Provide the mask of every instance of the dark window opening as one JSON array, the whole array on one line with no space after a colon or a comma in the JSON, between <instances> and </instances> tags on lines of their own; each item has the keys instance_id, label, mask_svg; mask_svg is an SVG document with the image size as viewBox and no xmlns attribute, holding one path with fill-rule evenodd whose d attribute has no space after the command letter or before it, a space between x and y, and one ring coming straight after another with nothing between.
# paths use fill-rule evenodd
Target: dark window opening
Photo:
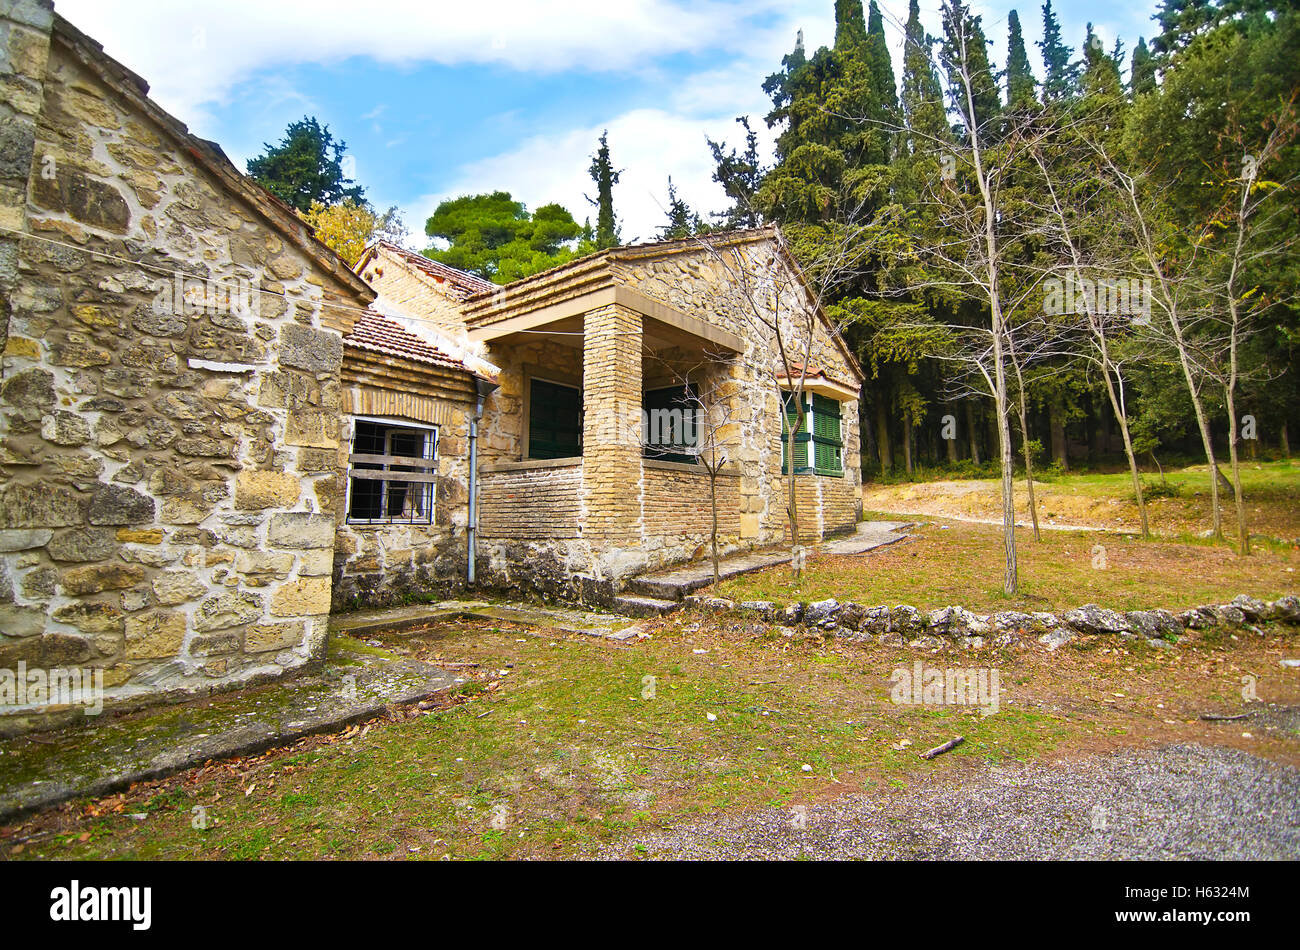
<instances>
[{"instance_id":1,"label":"dark window opening","mask_svg":"<svg viewBox=\"0 0 1300 950\"><path fill-rule=\"evenodd\" d=\"M534 378L530 380L528 457L536 459L568 458L582 455L582 398L580 389Z\"/></svg>"},{"instance_id":2,"label":"dark window opening","mask_svg":"<svg viewBox=\"0 0 1300 950\"><path fill-rule=\"evenodd\" d=\"M643 394L642 444L644 457L675 462L696 463L699 456L691 449L697 449L702 435L698 404L694 389L688 385L650 389Z\"/></svg>"}]
</instances>

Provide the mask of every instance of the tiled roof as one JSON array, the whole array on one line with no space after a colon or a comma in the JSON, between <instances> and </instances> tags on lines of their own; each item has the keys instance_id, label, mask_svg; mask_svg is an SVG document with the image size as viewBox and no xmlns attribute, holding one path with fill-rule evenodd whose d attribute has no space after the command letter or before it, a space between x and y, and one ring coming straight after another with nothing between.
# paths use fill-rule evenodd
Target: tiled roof
<instances>
[{"instance_id":1,"label":"tiled roof","mask_svg":"<svg viewBox=\"0 0 1300 950\"><path fill-rule=\"evenodd\" d=\"M375 244L402 258L408 263L440 283L447 283L453 295L459 299L463 299L475 294L497 289L497 285L480 277L435 261L388 241L381 240Z\"/></svg>"},{"instance_id":2,"label":"tiled roof","mask_svg":"<svg viewBox=\"0 0 1300 950\"><path fill-rule=\"evenodd\" d=\"M368 350L445 368L469 371L462 360L450 355L408 330L399 323L372 310L366 312L358 321L352 332L343 338L345 346Z\"/></svg>"},{"instance_id":3,"label":"tiled roof","mask_svg":"<svg viewBox=\"0 0 1300 950\"><path fill-rule=\"evenodd\" d=\"M790 365L791 371L791 378L798 378L803 375L807 378L824 377L825 373L819 365L815 364L809 364L805 373L803 364L796 361L791 361ZM786 370L782 369L776 373L778 378L787 378Z\"/></svg>"}]
</instances>

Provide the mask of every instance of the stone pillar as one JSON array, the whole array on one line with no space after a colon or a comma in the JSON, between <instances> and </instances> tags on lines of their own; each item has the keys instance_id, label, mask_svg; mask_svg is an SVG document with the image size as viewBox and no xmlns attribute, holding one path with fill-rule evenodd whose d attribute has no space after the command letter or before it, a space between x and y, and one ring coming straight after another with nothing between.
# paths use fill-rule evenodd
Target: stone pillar
<instances>
[{"instance_id":1,"label":"stone pillar","mask_svg":"<svg viewBox=\"0 0 1300 950\"><path fill-rule=\"evenodd\" d=\"M638 313L620 305L613 304L585 314L583 354L583 492L585 523L583 534L601 552L638 545L642 527L640 500L641 459L640 424L642 389L642 319Z\"/></svg>"}]
</instances>

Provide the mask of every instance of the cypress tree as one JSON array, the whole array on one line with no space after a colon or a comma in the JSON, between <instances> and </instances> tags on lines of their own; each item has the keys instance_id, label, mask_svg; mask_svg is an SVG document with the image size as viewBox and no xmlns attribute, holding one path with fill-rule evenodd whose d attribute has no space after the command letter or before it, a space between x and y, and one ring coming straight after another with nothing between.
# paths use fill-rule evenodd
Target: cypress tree
<instances>
[{"instance_id":1,"label":"cypress tree","mask_svg":"<svg viewBox=\"0 0 1300 950\"><path fill-rule=\"evenodd\" d=\"M836 0L835 6L836 31L834 44L836 49L845 49L865 44L867 37L867 29L861 0Z\"/></svg>"},{"instance_id":2,"label":"cypress tree","mask_svg":"<svg viewBox=\"0 0 1300 950\"><path fill-rule=\"evenodd\" d=\"M944 45L942 55L948 63L956 64L962 61L964 48L974 112L972 118L978 128L988 130L1001 109L1000 95L988 57L988 42L981 27L981 16L970 16L970 7L958 0L943 8ZM962 104L962 113L968 112L965 100L967 94L965 88L953 88L950 93L958 97Z\"/></svg>"},{"instance_id":3,"label":"cypress tree","mask_svg":"<svg viewBox=\"0 0 1300 950\"><path fill-rule=\"evenodd\" d=\"M1007 83L1007 104L1010 109L1020 111L1032 108L1036 103L1036 82L1028 59L1017 10L1012 9L1008 15L1008 56L1005 74Z\"/></svg>"},{"instance_id":4,"label":"cypress tree","mask_svg":"<svg viewBox=\"0 0 1300 950\"><path fill-rule=\"evenodd\" d=\"M897 114L898 104L894 74L883 23L883 17L875 0L870 0L867 33L866 55L871 69L874 90L881 109L891 118Z\"/></svg>"},{"instance_id":5,"label":"cypress tree","mask_svg":"<svg viewBox=\"0 0 1300 950\"><path fill-rule=\"evenodd\" d=\"M906 128L914 134L910 137L910 150L914 152L925 150L929 141L946 137L950 129L945 112L940 81L931 54L931 41L920 22L918 0L909 0L909 15L905 27L905 42L901 97L901 107Z\"/></svg>"},{"instance_id":6,"label":"cypress tree","mask_svg":"<svg viewBox=\"0 0 1300 950\"><path fill-rule=\"evenodd\" d=\"M1155 65L1154 59L1143 37L1139 37L1138 43L1134 49L1131 60L1130 79L1130 92L1135 97L1156 90Z\"/></svg>"},{"instance_id":7,"label":"cypress tree","mask_svg":"<svg viewBox=\"0 0 1300 950\"><path fill-rule=\"evenodd\" d=\"M612 190L614 185L618 183L621 172L614 170L611 162L606 129L599 138L599 147L588 172L597 186L597 199L587 199L598 211L596 231L596 249L602 249L617 246L620 242L619 229L616 222L613 206Z\"/></svg>"},{"instance_id":8,"label":"cypress tree","mask_svg":"<svg viewBox=\"0 0 1300 950\"><path fill-rule=\"evenodd\" d=\"M1052 8L1051 0L1045 0L1042 10L1043 26L1043 38L1035 44L1040 48L1044 64L1045 74L1043 85L1044 104L1058 102L1074 97L1078 66L1071 63L1071 49L1062 42L1059 20Z\"/></svg>"}]
</instances>

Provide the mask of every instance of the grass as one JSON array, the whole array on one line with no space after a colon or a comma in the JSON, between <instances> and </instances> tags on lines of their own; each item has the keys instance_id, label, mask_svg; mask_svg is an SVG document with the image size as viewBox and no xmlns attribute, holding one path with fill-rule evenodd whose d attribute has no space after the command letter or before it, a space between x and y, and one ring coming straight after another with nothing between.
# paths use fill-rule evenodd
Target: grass
<instances>
[{"instance_id":1,"label":"grass","mask_svg":"<svg viewBox=\"0 0 1300 950\"><path fill-rule=\"evenodd\" d=\"M1035 487L1040 521L1108 529L1137 529L1139 518L1128 471L1104 472L1036 477ZM992 478L864 485L864 505L870 510L1000 520L1000 482ZM1291 460L1242 462L1242 478L1249 533L1292 543L1300 537L1300 464ZM1153 532L1171 537L1194 537L1211 527L1208 469L1205 464L1167 470L1163 484L1157 472L1143 472L1143 480L1159 497L1148 497L1148 512ZM1231 492L1220 494L1224 531L1230 537L1235 536L1235 514ZM1017 519L1028 519L1026 483L1020 477L1016 484Z\"/></svg>"},{"instance_id":2,"label":"grass","mask_svg":"<svg viewBox=\"0 0 1300 950\"><path fill-rule=\"evenodd\" d=\"M957 605L980 611L1019 609L1060 610L1090 603L1126 610L1160 607L1172 609L1222 602L1241 592L1267 599L1296 592L1300 553L1296 548L1264 550L1242 559L1225 546L1157 540L1146 543L1130 536L1095 532L1046 531L1037 543L1029 532L1018 532L1019 597L1008 598L1003 594L1004 544L1000 527L939 520L913 530L919 538L880 549L862 557L811 556L801 582L796 581L789 567L782 566L729 579L714 589L717 595L735 600L810 601L831 597L867 604L909 604L923 608Z\"/></svg>"},{"instance_id":3,"label":"grass","mask_svg":"<svg viewBox=\"0 0 1300 950\"><path fill-rule=\"evenodd\" d=\"M264 859L269 858L490 858L582 856L653 827L720 810L792 806L858 790L891 795L929 781L958 780L966 769L1064 754L1203 734L1195 712L1232 697L1243 669L1260 671L1260 694L1272 699L1300 692L1293 673L1275 673L1277 641L1199 645L1166 652L1119 644L1047 654L1038 647L942 655L785 636L767 625L684 614L650 624L651 639L628 644L480 623L451 623L412 637L386 637L386 647L433 662L477 663L478 681L453 704L393 721L380 720L248 759L215 764L104 799L77 802L0 830L0 858ZM998 714L982 718L973 707L905 707L889 702L890 672L915 661L1000 668L1004 694ZM915 754L958 733L966 744L930 763ZM1283 745L1265 754L1294 755Z\"/></svg>"}]
</instances>

